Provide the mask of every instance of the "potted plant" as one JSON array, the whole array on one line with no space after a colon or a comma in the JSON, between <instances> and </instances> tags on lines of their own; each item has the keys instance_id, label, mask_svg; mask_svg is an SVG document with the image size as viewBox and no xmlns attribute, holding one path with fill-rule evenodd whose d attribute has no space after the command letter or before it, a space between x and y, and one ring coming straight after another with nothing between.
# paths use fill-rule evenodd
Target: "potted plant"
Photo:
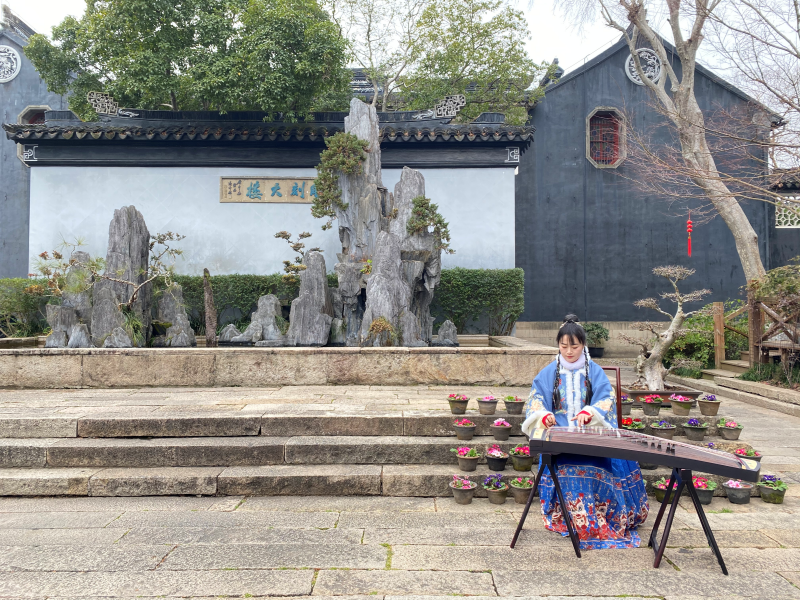
<instances>
[{"instance_id":1,"label":"potted plant","mask_svg":"<svg viewBox=\"0 0 800 600\"><path fill-rule=\"evenodd\" d=\"M534 483L534 479L529 477L515 477L510 482L510 488L516 504L526 504L532 490Z\"/></svg>"},{"instance_id":2,"label":"potted plant","mask_svg":"<svg viewBox=\"0 0 800 600\"><path fill-rule=\"evenodd\" d=\"M621 413L623 416L630 415L632 406L633 406L634 402L626 393L621 396Z\"/></svg>"},{"instance_id":3,"label":"potted plant","mask_svg":"<svg viewBox=\"0 0 800 600\"><path fill-rule=\"evenodd\" d=\"M465 414L467 407L469 399L467 396L460 394L450 394L448 397L448 401L450 405L451 413L454 414Z\"/></svg>"},{"instance_id":4,"label":"potted plant","mask_svg":"<svg viewBox=\"0 0 800 600\"><path fill-rule=\"evenodd\" d=\"M676 431L676 426L665 420L661 420L650 424L650 428L653 435L657 437L669 440L672 440Z\"/></svg>"},{"instance_id":5,"label":"potted plant","mask_svg":"<svg viewBox=\"0 0 800 600\"><path fill-rule=\"evenodd\" d=\"M707 430L708 424L697 419L693 418L684 423L683 426L684 432L687 438L692 441L702 441Z\"/></svg>"},{"instance_id":6,"label":"potted plant","mask_svg":"<svg viewBox=\"0 0 800 600\"><path fill-rule=\"evenodd\" d=\"M749 459L760 463L762 456L759 452L752 449L739 448L734 451L734 454L740 457Z\"/></svg>"},{"instance_id":7,"label":"potted plant","mask_svg":"<svg viewBox=\"0 0 800 600\"><path fill-rule=\"evenodd\" d=\"M625 429L634 431L639 430L644 430L645 426L641 419L635 419L628 417L623 417L621 425Z\"/></svg>"},{"instance_id":8,"label":"potted plant","mask_svg":"<svg viewBox=\"0 0 800 600\"><path fill-rule=\"evenodd\" d=\"M767 503L782 504L784 499L785 493L787 489L787 485L780 479L773 475L763 475L758 485L762 500Z\"/></svg>"},{"instance_id":9,"label":"potted plant","mask_svg":"<svg viewBox=\"0 0 800 600\"><path fill-rule=\"evenodd\" d=\"M524 444L521 444L511 449L510 453L514 470L519 471L530 471L533 463L533 456L530 455L530 449L528 445Z\"/></svg>"},{"instance_id":10,"label":"potted plant","mask_svg":"<svg viewBox=\"0 0 800 600\"><path fill-rule=\"evenodd\" d=\"M663 503L664 501L671 502L675 490L674 486L670 492L669 497L670 498L666 498L668 481L666 478L663 477L653 483L656 499L659 503Z\"/></svg>"},{"instance_id":11,"label":"potted plant","mask_svg":"<svg viewBox=\"0 0 800 600\"><path fill-rule=\"evenodd\" d=\"M521 398L514 396L509 395L504 398L505 407L508 414L511 415L521 415L525 404L525 401Z\"/></svg>"},{"instance_id":12,"label":"potted plant","mask_svg":"<svg viewBox=\"0 0 800 600\"><path fill-rule=\"evenodd\" d=\"M510 454L504 452L498 444L494 444L490 447L489 447L486 453L487 462L490 470L495 471L504 471Z\"/></svg>"},{"instance_id":13,"label":"potted plant","mask_svg":"<svg viewBox=\"0 0 800 600\"><path fill-rule=\"evenodd\" d=\"M658 416L662 404L662 400L660 396L656 394L651 394L643 397L641 401L643 411L646 416Z\"/></svg>"},{"instance_id":14,"label":"potted plant","mask_svg":"<svg viewBox=\"0 0 800 600\"><path fill-rule=\"evenodd\" d=\"M669 397L672 411L676 416L687 416L689 415L692 403L692 399L688 397L677 394L673 394Z\"/></svg>"},{"instance_id":15,"label":"potted plant","mask_svg":"<svg viewBox=\"0 0 800 600\"><path fill-rule=\"evenodd\" d=\"M586 342L589 352L590 357L595 358L602 358L604 351L604 342L609 340L609 330L600 323L588 322L583 325L586 335Z\"/></svg>"},{"instance_id":16,"label":"potted plant","mask_svg":"<svg viewBox=\"0 0 800 600\"><path fill-rule=\"evenodd\" d=\"M712 394L706 394L697 400L702 415L707 416L716 416L720 406L720 401Z\"/></svg>"},{"instance_id":17,"label":"potted plant","mask_svg":"<svg viewBox=\"0 0 800 600\"><path fill-rule=\"evenodd\" d=\"M735 480L731 479L724 483L723 484L729 501L734 504L748 504L750 501L750 493L753 487L751 484L745 483L739 480Z\"/></svg>"},{"instance_id":18,"label":"potted plant","mask_svg":"<svg viewBox=\"0 0 800 600\"><path fill-rule=\"evenodd\" d=\"M509 486L502 481L502 475L499 473L488 475L484 480L483 487L487 492L488 497L491 504L505 504L508 492Z\"/></svg>"},{"instance_id":19,"label":"potted plant","mask_svg":"<svg viewBox=\"0 0 800 600\"><path fill-rule=\"evenodd\" d=\"M457 504L461 504L463 505L470 504L473 498L477 483L470 481L469 478L465 478L458 475L453 475L453 480L449 485L453 493L454 498Z\"/></svg>"},{"instance_id":20,"label":"potted plant","mask_svg":"<svg viewBox=\"0 0 800 600\"><path fill-rule=\"evenodd\" d=\"M491 395L489 395L482 398L478 398L477 401L478 401L479 413L483 415L491 415L495 414L496 408L497 403L499 399Z\"/></svg>"},{"instance_id":21,"label":"potted plant","mask_svg":"<svg viewBox=\"0 0 800 600\"><path fill-rule=\"evenodd\" d=\"M478 461L480 457L476 449L467 447L452 448L451 451L457 454L458 463L461 470L467 472L476 470Z\"/></svg>"},{"instance_id":22,"label":"potted plant","mask_svg":"<svg viewBox=\"0 0 800 600\"><path fill-rule=\"evenodd\" d=\"M717 483L704 477L698 476L693 476L692 479L700 503L704 505L708 505L712 502L714 491L717 487Z\"/></svg>"},{"instance_id":23,"label":"potted plant","mask_svg":"<svg viewBox=\"0 0 800 600\"><path fill-rule=\"evenodd\" d=\"M491 430L494 436L494 439L500 441L507 441L509 438L511 430L511 424L504 420L505 419L500 418L495 420L490 427Z\"/></svg>"},{"instance_id":24,"label":"potted plant","mask_svg":"<svg viewBox=\"0 0 800 600\"><path fill-rule=\"evenodd\" d=\"M734 420L727 420L723 418L716 424L721 437L726 440L737 440L739 437L743 426Z\"/></svg>"},{"instance_id":25,"label":"potted plant","mask_svg":"<svg viewBox=\"0 0 800 600\"><path fill-rule=\"evenodd\" d=\"M454 422L454 427L458 440L467 441L472 439L477 425L468 419L464 418L465 419L459 419Z\"/></svg>"}]
</instances>

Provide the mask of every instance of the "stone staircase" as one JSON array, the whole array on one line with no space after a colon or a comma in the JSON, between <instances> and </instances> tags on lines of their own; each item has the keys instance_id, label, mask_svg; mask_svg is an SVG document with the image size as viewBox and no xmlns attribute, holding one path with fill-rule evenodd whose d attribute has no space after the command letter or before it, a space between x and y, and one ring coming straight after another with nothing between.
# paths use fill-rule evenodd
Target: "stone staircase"
<instances>
[{"instance_id":1,"label":"stone staircase","mask_svg":"<svg viewBox=\"0 0 800 600\"><path fill-rule=\"evenodd\" d=\"M459 473L456 457L449 449L468 444L481 452L497 442L506 451L525 440L519 429L523 416L509 416L503 410L490 417L469 410L466 416L477 424L476 437L470 442L457 442L451 426L456 416L445 410L409 410L380 413L357 410L326 410L319 405L295 405L282 411L265 412L266 406L250 405L246 411L199 409L189 406L162 413L98 412L78 417L66 415L26 416L0 415L0 495L47 496L250 495L323 495L448 496L452 474ZM499 416L509 421L514 427L510 441L495 442L488 426ZM478 482L490 472L483 458L476 472L468 474ZM646 422L665 418L679 424L687 418L668 415L641 418ZM644 472L649 482L669 473L666 469ZM513 470L510 461L503 475L506 480L525 474ZM735 447L750 447L745 443L734 442ZM721 442L715 435L705 441Z\"/></svg>"}]
</instances>

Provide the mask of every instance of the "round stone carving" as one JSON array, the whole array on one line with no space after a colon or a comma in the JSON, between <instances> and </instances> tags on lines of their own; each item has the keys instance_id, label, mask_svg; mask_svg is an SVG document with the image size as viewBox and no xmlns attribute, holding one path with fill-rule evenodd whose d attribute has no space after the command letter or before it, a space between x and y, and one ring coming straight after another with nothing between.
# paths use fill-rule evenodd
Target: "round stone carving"
<instances>
[{"instance_id":1,"label":"round stone carving","mask_svg":"<svg viewBox=\"0 0 800 600\"><path fill-rule=\"evenodd\" d=\"M19 54L14 48L0 44L0 83L5 83L14 79L20 71L21 67L21 59Z\"/></svg>"},{"instance_id":2,"label":"round stone carving","mask_svg":"<svg viewBox=\"0 0 800 600\"><path fill-rule=\"evenodd\" d=\"M654 83L658 82L662 75L662 64L658 56L652 49L646 48L642 48L637 51L642 69L646 77ZM625 63L625 71L629 79L637 85L644 85L636 69L635 63L632 54L629 55Z\"/></svg>"}]
</instances>

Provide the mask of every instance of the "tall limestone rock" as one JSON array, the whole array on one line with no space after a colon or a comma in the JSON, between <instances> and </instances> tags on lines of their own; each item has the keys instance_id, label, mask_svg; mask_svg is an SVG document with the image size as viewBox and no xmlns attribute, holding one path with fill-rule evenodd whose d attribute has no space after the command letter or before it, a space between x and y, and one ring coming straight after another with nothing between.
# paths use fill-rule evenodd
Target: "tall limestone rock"
<instances>
[{"instance_id":1,"label":"tall limestone rock","mask_svg":"<svg viewBox=\"0 0 800 600\"><path fill-rule=\"evenodd\" d=\"M303 263L307 268L300 273L300 289L298 298L292 301L290 316L290 326L286 336L286 346L323 346L328 342L333 316L333 308L327 282L327 276L324 257L319 251L308 251L305 256Z\"/></svg>"},{"instance_id":2,"label":"tall limestone rock","mask_svg":"<svg viewBox=\"0 0 800 600\"><path fill-rule=\"evenodd\" d=\"M152 345L158 347L193 347L197 346L195 334L190 325L186 312L186 308L181 286L174 283L165 290L159 299L157 309L158 319L166 328L166 334L153 338Z\"/></svg>"}]
</instances>

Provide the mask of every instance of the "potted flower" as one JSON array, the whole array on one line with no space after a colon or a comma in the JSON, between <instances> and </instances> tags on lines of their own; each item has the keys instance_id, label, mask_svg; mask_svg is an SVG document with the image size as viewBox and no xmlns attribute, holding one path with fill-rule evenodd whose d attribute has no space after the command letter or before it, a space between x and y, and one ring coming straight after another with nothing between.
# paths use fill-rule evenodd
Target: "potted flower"
<instances>
[{"instance_id":1,"label":"potted flower","mask_svg":"<svg viewBox=\"0 0 800 600\"><path fill-rule=\"evenodd\" d=\"M463 505L470 504L473 498L477 483L470 481L469 478L465 478L458 475L453 475L453 480L449 485L453 493L454 498L457 504L461 504Z\"/></svg>"},{"instance_id":2,"label":"potted flower","mask_svg":"<svg viewBox=\"0 0 800 600\"><path fill-rule=\"evenodd\" d=\"M675 425L666 420L662 420L651 424L650 425L651 431L654 436L665 439L672 440L677 429Z\"/></svg>"},{"instance_id":3,"label":"potted flower","mask_svg":"<svg viewBox=\"0 0 800 600\"><path fill-rule=\"evenodd\" d=\"M491 415L495 414L496 408L497 403L499 399L491 395L489 395L482 398L478 398L477 401L478 401L479 413L483 415Z\"/></svg>"},{"instance_id":4,"label":"potted flower","mask_svg":"<svg viewBox=\"0 0 800 600\"><path fill-rule=\"evenodd\" d=\"M729 501L734 504L748 504L750 501L750 493L753 487L751 484L745 483L739 480L735 480L731 479L724 483L723 484Z\"/></svg>"},{"instance_id":5,"label":"potted flower","mask_svg":"<svg viewBox=\"0 0 800 600\"><path fill-rule=\"evenodd\" d=\"M716 424L721 437L726 440L737 440L739 437L743 426L734 420L727 420L723 418Z\"/></svg>"},{"instance_id":6,"label":"potted flower","mask_svg":"<svg viewBox=\"0 0 800 600\"><path fill-rule=\"evenodd\" d=\"M662 400L660 396L656 394L652 394L643 397L641 401L643 411L646 416L658 416L662 404Z\"/></svg>"},{"instance_id":7,"label":"potted flower","mask_svg":"<svg viewBox=\"0 0 800 600\"><path fill-rule=\"evenodd\" d=\"M469 399L467 396L459 394L450 394L448 397L448 401L450 405L451 413L454 414L465 414L467 407Z\"/></svg>"},{"instance_id":8,"label":"potted flower","mask_svg":"<svg viewBox=\"0 0 800 600\"><path fill-rule=\"evenodd\" d=\"M524 444L521 444L511 449L510 453L514 470L519 471L530 471L533 463L533 456L530 455L530 449L528 445Z\"/></svg>"},{"instance_id":9,"label":"potted flower","mask_svg":"<svg viewBox=\"0 0 800 600\"><path fill-rule=\"evenodd\" d=\"M457 454L459 468L463 471L476 471L478 461L480 456L475 448L464 447L452 448L451 451Z\"/></svg>"},{"instance_id":10,"label":"potted flower","mask_svg":"<svg viewBox=\"0 0 800 600\"><path fill-rule=\"evenodd\" d=\"M671 502L675 490L674 486L670 492L669 497L670 498L666 498L668 481L666 478L663 477L653 483L656 499L659 503L663 503L664 501Z\"/></svg>"},{"instance_id":11,"label":"potted flower","mask_svg":"<svg viewBox=\"0 0 800 600\"><path fill-rule=\"evenodd\" d=\"M712 502L714 491L717 487L717 483L704 477L698 476L693 476L692 479L700 503L704 505L708 505Z\"/></svg>"},{"instance_id":12,"label":"potted flower","mask_svg":"<svg viewBox=\"0 0 800 600\"><path fill-rule=\"evenodd\" d=\"M760 462L762 456L759 452L752 449L739 448L734 450L734 454L740 457L745 458L756 461L756 462Z\"/></svg>"},{"instance_id":13,"label":"potted flower","mask_svg":"<svg viewBox=\"0 0 800 600\"><path fill-rule=\"evenodd\" d=\"M621 396L621 408L623 416L631 414L631 409L634 402L626 393Z\"/></svg>"},{"instance_id":14,"label":"potted flower","mask_svg":"<svg viewBox=\"0 0 800 600\"><path fill-rule=\"evenodd\" d=\"M684 432L687 438L692 441L702 441L707 430L708 424L697 419L693 418L684 423L683 426Z\"/></svg>"},{"instance_id":15,"label":"potted flower","mask_svg":"<svg viewBox=\"0 0 800 600\"><path fill-rule=\"evenodd\" d=\"M467 441L472 439L477 425L468 419L464 418L465 419L459 419L454 422L454 427L458 440Z\"/></svg>"},{"instance_id":16,"label":"potted flower","mask_svg":"<svg viewBox=\"0 0 800 600\"><path fill-rule=\"evenodd\" d=\"M692 403L692 399L688 397L677 394L673 394L669 397L673 414L680 416L687 416L689 415Z\"/></svg>"},{"instance_id":17,"label":"potted flower","mask_svg":"<svg viewBox=\"0 0 800 600\"><path fill-rule=\"evenodd\" d=\"M504 420L505 419L500 418L495 420L490 427L491 430L494 436L494 439L500 441L506 441L509 439L511 428L511 424Z\"/></svg>"},{"instance_id":18,"label":"potted flower","mask_svg":"<svg viewBox=\"0 0 800 600\"><path fill-rule=\"evenodd\" d=\"M762 500L767 503L782 504L784 499L785 493L787 489L787 485L780 479L773 475L763 475L758 485Z\"/></svg>"},{"instance_id":19,"label":"potted flower","mask_svg":"<svg viewBox=\"0 0 800 600\"><path fill-rule=\"evenodd\" d=\"M508 414L511 415L521 415L525 404L525 401L521 398L514 396L509 395L504 398L505 407Z\"/></svg>"},{"instance_id":20,"label":"potted flower","mask_svg":"<svg viewBox=\"0 0 800 600\"><path fill-rule=\"evenodd\" d=\"M720 402L714 394L706 394L697 400L702 415L707 416L716 416L719 410Z\"/></svg>"},{"instance_id":21,"label":"potted flower","mask_svg":"<svg viewBox=\"0 0 800 600\"><path fill-rule=\"evenodd\" d=\"M624 429L633 430L644 430L645 426L641 419L635 419L628 417L623 417L621 425Z\"/></svg>"},{"instance_id":22,"label":"potted flower","mask_svg":"<svg viewBox=\"0 0 800 600\"><path fill-rule=\"evenodd\" d=\"M502 475L498 473L487 476L484 480L483 487L487 492L488 497L491 504L505 504L508 492L509 486L502 481Z\"/></svg>"},{"instance_id":23,"label":"potted flower","mask_svg":"<svg viewBox=\"0 0 800 600\"><path fill-rule=\"evenodd\" d=\"M515 477L510 482L510 488L516 504L526 504L532 490L534 483L534 479L529 477Z\"/></svg>"},{"instance_id":24,"label":"potted flower","mask_svg":"<svg viewBox=\"0 0 800 600\"><path fill-rule=\"evenodd\" d=\"M504 452L498 444L494 444L490 447L489 447L486 453L487 462L490 470L495 471L501 471L505 470L509 454Z\"/></svg>"},{"instance_id":25,"label":"potted flower","mask_svg":"<svg viewBox=\"0 0 800 600\"><path fill-rule=\"evenodd\" d=\"M609 330L600 323L590 322L583 325L586 335L586 344L591 358L602 358L604 351L604 342L609 340Z\"/></svg>"}]
</instances>

